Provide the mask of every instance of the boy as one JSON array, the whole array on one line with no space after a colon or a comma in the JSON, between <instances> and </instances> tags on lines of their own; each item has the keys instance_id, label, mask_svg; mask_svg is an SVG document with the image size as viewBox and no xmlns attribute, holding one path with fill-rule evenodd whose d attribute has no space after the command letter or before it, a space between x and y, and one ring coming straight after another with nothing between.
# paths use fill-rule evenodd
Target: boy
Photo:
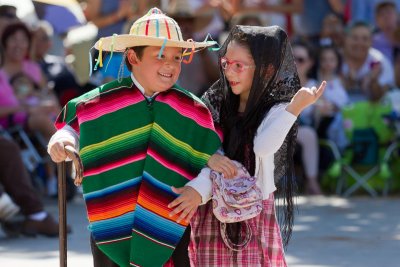
<instances>
[{"instance_id":1,"label":"boy","mask_svg":"<svg viewBox=\"0 0 400 267\"><path fill-rule=\"evenodd\" d=\"M174 85L180 74L183 48L194 49L214 45L207 42L200 43L183 41L180 30L175 21L165 15L157 8L153 8L146 15L134 22L129 34L102 38L94 45L99 51L99 62L101 66L101 50L125 52L124 57L132 76L105 84L71 101L66 105L56 121L57 132L50 141L48 151L54 161L59 162L65 160L66 156L63 147L68 144L79 148L84 167L83 193L86 204L92 240L95 244L93 251L95 266L108 266L97 252L97 247L109 258L120 266L161 266L168 260L181 239L190 218L201 201L201 195L189 186L176 189L195 177L210 157L220 146L220 139L215 132L211 116L205 106L190 93ZM187 245L181 245L174 260L174 266L186 266L177 260L187 258ZM173 213L169 204L181 192L179 204ZM176 216L175 211L182 211Z\"/></svg>"}]
</instances>

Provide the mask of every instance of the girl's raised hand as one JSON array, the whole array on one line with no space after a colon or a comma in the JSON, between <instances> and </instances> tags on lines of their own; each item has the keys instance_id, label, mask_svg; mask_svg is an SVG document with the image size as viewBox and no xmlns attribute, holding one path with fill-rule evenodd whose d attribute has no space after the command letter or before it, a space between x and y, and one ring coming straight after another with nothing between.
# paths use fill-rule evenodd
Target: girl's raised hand
<instances>
[{"instance_id":1,"label":"girl's raised hand","mask_svg":"<svg viewBox=\"0 0 400 267\"><path fill-rule=\"evenodd\" d=\"M314 87L309 88L307 87L302 87L293 97L291 101L287 107L286 108L287 111L297 116L307 107L313 104L322 96L326 86L326 81L323 81L319 87L318 88Z\"/></svg>"},{"instance_id":2,"label":"girl's raised hand","mask_svg":"<svg viewBox=\"0 0 400 267\"><path fill-rule=\"evenodd\" d=\"M235 164L227 157L216 153L211 156L207 163L208 167L213 170L219 172L223 174L225 178L234 178L237 173L237 168Z\"/></svg>"}]
</instances>

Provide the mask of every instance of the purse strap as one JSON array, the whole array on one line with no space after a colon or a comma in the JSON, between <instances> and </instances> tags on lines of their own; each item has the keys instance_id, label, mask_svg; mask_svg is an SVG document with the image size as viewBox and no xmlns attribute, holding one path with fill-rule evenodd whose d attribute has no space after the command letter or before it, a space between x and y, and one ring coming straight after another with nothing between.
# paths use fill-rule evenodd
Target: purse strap
<instances>
[{"instance_id":1,"label":"purse strap","mask_svg":"<svg viewBox=\"0 0 400 267\"><path fill-rule=\"evenodd\" d=\"M248 222L247 221L243 221L242 224L245 224L246 228L246 234L244 239L242 243L237 244L233 243L227 234L226 229L226 223L224 223L220 222L220 233L223 241L228 248L234 251L239 251L245 249L249 243L252 237L252 231Z\"/></svg>"}]
</instances>

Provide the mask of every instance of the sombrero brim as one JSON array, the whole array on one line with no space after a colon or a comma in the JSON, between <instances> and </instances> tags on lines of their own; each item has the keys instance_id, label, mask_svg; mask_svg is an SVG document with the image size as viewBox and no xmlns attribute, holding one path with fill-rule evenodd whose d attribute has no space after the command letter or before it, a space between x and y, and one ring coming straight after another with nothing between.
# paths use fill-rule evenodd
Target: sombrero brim
<instances>
[{"instance_id":1,"label":"sombrero brim","mask_svg":"<svg viewBox=\"0 0 400 267\"><path fill-rule=\"evenodd\" d=\"M126 48L138 46L157 46L162 47L165 41L165 38L125 34L102 38L96 42L94 47L98 50L106 51L123 52L127 49ZM216 42L214 41L199 42L167 40L165 44L166 47L195 48L195 49L200 48L208 47L216 44Z\"/></svg>"}]
</instances>

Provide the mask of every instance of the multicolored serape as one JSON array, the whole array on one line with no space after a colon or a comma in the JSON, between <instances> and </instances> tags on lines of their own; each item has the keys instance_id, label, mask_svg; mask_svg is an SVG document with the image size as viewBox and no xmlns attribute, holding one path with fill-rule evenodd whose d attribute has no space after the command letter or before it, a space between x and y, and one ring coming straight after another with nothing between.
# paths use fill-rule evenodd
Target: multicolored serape
<instances>
[{"instance_id":1,"label":"multicolored serape","mask_svg":"<svg viewBox=\"0 0 400 267\"><path fill-rule=\"evenodd\" d=\"M72 100L66 105L56 121L56 127L60 130L66 123L78 132L80 137L80 153L84 167L83 193L86 204L90 230L98 247L111 259L121 266L161 266L168 260L181 237L187 225L183 223L176 223L177 216L170 218L168 214L172 211L166 206L178 196L171 191L171 186L181 187L196 176L204 166L209 158L220 146L220 140L215 131L211 116L205 105L194 96L181 88L174 87L149 100L135 86L131 78L127 77L120 83L115 81L95 89L78 98Z\"/></svg>"}]
</instances>

